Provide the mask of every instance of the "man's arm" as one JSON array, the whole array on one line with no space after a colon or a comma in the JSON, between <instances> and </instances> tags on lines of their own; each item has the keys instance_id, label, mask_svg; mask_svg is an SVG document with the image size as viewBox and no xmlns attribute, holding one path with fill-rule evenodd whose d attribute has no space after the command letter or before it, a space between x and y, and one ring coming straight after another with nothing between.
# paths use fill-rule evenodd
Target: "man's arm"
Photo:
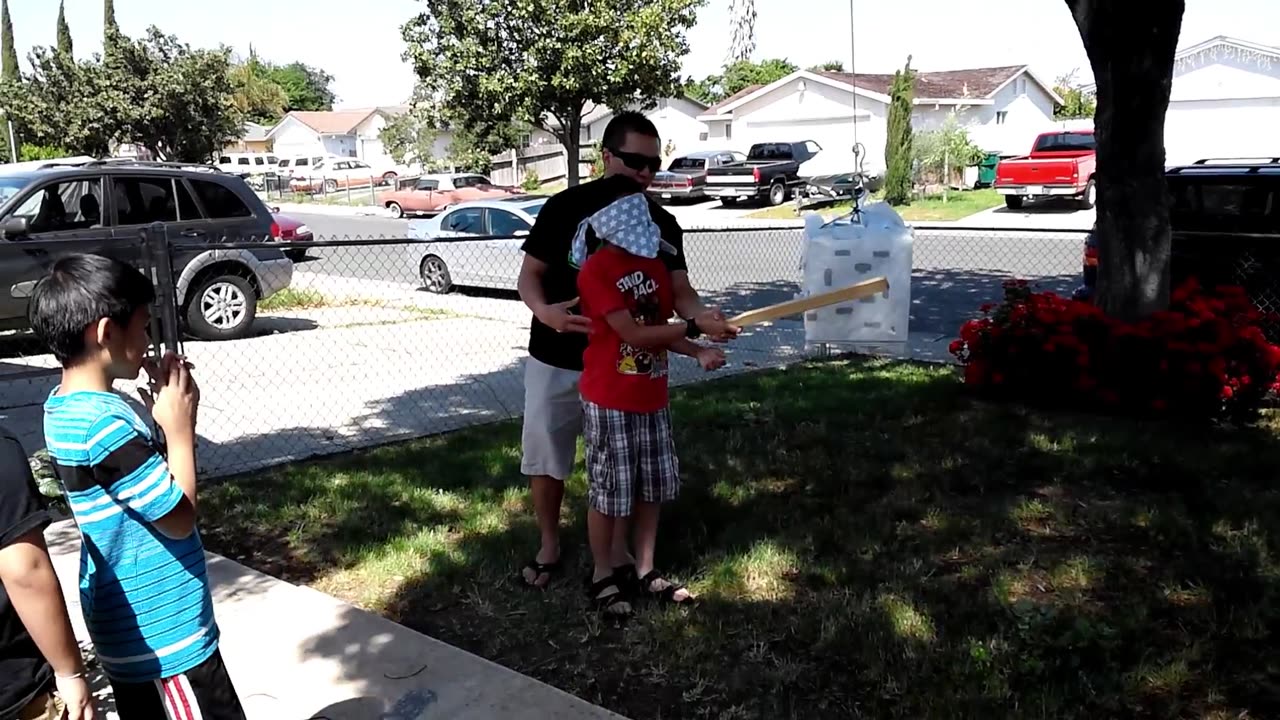
<instances>
[{"instance_id":1,"label":"man's arm","mask_svg":"<svg viewBox=\"0 0 1280 720\"><path fill-rule=\"evenodd\" d=\"M65 678L84 673L83 660L71 625L59 582L51 562L41 528L31 530L0 549L0 577L19 618L40 651L50 664L57 676Z\"/></svg>"}]
</instances>

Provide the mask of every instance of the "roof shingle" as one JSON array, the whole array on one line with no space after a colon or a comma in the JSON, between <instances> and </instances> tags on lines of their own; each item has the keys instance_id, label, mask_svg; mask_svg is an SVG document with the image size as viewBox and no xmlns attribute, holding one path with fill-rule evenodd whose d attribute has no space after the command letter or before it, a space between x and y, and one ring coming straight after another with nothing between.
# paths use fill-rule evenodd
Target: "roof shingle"
<instances>
[{"instance_id":1,"label":"roof shingle","mask_svg":"<svg viewBox=\"0 0 1280 720\"><path fill-rule=\"evenodd\" d=\"M914 95L918 98L944 99L973 98L987 98L1017 74L1026 69L1026 65L1020 65L932 72L917 72ZM893 78L892 74L854 74L833 72L822 72L825 77L881 94L888 95Z\"/></svg>"}]
</instances>

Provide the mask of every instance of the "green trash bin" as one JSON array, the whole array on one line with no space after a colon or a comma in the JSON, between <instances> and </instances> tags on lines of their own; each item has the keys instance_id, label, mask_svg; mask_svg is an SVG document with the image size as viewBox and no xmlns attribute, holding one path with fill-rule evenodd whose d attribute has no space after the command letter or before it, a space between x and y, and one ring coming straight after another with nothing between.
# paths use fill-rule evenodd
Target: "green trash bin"
<instances>
[{"instance_id":1,"label":"green trash bin","mask_svg":"<svg viewBox=\"0 0 1280 720\"><path fill-rule=\"evenodd\" d=\"M1000 159L998 153L988 153L979 164L979 168L977 185L982 188L991 187L994 183L996 176L996 168Z\"/></svg>"}]
</instances>

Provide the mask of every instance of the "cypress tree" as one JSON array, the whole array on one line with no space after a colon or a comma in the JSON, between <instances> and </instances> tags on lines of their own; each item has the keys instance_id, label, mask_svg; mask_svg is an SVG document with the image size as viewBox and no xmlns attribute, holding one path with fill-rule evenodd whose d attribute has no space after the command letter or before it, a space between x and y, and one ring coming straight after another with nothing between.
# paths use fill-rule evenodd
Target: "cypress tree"
<instances>
[{"instance_id":1,"label":"cypress tree","mask_svg":"<svg viewBox=\"0 0 1280 720\"><path fill-rule=\"evenodd\" d=\"M912 187L913 135L911 120L915 74L910 66L911 58L909 57L903 70L895 72L890 91L890 104L887 121L887 134L885 150L886 167L885 200L892 205L902 205L910 201Z\"/></svg>"},{"instance_id":2,"label":"cypress tree","mask_svg":"<svg viewBox=\"0 0 1280 720\"><path fill-rule=\"evenodd\" d=\"M20 81L18 58L14 41L14 33L9 9L8 0L0 0L0 43L3 47L0 51L0 76L5 81Z\"/></svg>"},{"instance_id":3,"label":"cypress tree","mask_svg":"<svg viewBox=\"0 0 1280 720\"><path fill-rule=\"evenodd\" d=\"M69 26L66 20L65 13L65 0L61 0L57 20L57 51L69 56L73 55L73 42Z\"/></svg>"}]
</instances>

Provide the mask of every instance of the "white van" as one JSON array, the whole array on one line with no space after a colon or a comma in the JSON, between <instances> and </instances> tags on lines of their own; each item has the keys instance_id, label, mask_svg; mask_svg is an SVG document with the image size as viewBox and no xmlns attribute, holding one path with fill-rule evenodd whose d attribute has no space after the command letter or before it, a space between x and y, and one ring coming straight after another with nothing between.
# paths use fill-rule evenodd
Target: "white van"
<instances>
[{"instance_id":1,"label":"white van","mask_svg":"<svg viewBox=\"0 0 1280 720\"><path fill-rule=\"evenodd\" d=\"M313 167L322 162L337 157L332 155L318 155L285 157L279 160L278 167L278 173L285 177L306 177L310 174Z\"/></svg>"},{"instance_id":2,"label":"white van","mask_svg":"<svg viewBox=\"0 0 1280 720\"><path fill-rule=\"evenodd\" d=\"M216 165L221 171L235 175L278 173L278 159L276 155L267 153L224 153L218 157Z\"/></svg>"}]
</instances>

